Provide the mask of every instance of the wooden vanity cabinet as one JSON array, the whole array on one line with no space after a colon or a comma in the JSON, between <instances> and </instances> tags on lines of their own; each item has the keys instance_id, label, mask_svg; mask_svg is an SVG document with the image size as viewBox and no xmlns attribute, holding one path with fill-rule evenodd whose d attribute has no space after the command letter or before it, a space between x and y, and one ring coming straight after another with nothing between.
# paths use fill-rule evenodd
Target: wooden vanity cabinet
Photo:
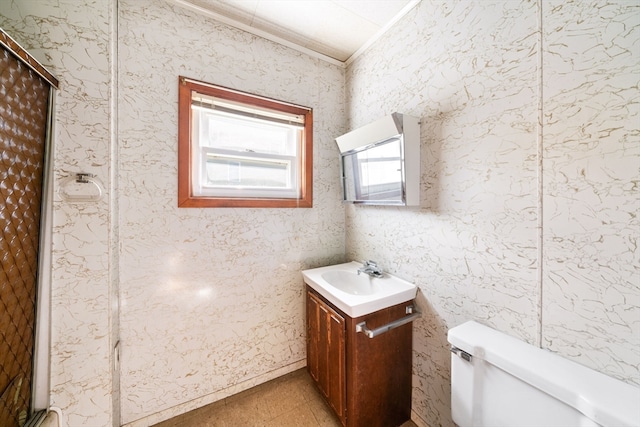
<instances>
[{"instance_id":1,"label":"wooden vanity cabinet","mask_svg":"<svg viewBox=\"0 0 640 427\"><path fill-rule=\"evenodd\" d=\"M345 427L387 427L398 426L410 419L411 403L412 335L412 324L408 323L370 339L363 333L356 333L356 325L364 321L369 329L374 329L406 316L406 307L412 305L411 301L356 318L351 318L342 312L307 285L307 369L318 387Z\"/></svg>"},{"instance_id":2,"label":"wooden vanity cabinet","mask_svg":"<svg viewBox=\"0 0 640 427\"><path fill-rule=\"evenodd\" d=\"M345 395L346 390L345 379L345 338L346 326L344 317L320 299L318 295L308 292L307 301L307 362L308 370L320 390L341 421L345 426L346 406Z\"/></svg>"}]
</instances>

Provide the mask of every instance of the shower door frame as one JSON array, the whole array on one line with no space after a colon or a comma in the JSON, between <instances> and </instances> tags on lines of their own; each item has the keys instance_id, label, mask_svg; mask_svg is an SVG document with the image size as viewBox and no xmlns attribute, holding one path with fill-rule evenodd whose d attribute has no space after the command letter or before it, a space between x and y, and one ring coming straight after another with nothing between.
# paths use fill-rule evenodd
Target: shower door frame
<instances>
[{"instance_id":1,"label":"shower door frame","mask_svg":"<svg viewBox=\"0 0 640 427\"><path fill-rule=\"evenodd\" d=\"M53 169L53 110L55 103L55 87L51 88L49 95L45 141L41 208L39 250L36 290L36 306L32 376L32 414L49 408L50 398L50 353L51 337L51 297L52 237L53 187L52 183Z\"/></svg>"}]
</instances>

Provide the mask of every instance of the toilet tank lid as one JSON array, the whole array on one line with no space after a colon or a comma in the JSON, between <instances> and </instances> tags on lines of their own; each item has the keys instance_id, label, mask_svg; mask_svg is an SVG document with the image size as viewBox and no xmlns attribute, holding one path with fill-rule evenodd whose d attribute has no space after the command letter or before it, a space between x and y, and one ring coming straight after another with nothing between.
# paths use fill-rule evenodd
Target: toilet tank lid
<instances>
[{"instance_id":1,"label":"toilet tank lid","mask_svg":"<svg viewBox=\"0 0 640 427\"><path fill-rule=\"evenodd\" d=\"M597 423L604 426L640 426L640 388L610 377L574 362L473 321L469 321L448 331L448 341L454 346L507 372L525 382L539 389L579 411Z\"/></svg>"}]
</instances>

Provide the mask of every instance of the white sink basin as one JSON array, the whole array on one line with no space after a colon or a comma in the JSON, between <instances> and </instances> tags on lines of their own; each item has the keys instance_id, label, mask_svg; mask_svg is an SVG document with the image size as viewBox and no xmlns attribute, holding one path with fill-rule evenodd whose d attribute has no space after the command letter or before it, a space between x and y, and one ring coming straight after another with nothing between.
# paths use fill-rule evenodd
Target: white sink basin
<instances>
[{"instance_id":1,"label":"white sink basin","mask_svg":"<svg viewBox=\"0 0 640 427\"><path fill-rule=\"evenodd\" d=\"M411 283L387 273L379 278L372 277L364 273L358 275L357 270L363 266L357 262L347 263L301 271L306 283L347 315L353 318L359 317L382 309L414 299L417 293L417 287Z\"/></svg>"},{"instance_id":2,"label":"white sink basin","mask_svg":"<svg viewBox=\"0 0 640 427\"><path fill-rule=\"evenodd\" d=\"M330 285L342 291L352 295L371 295L381 290L379 284L372 279L369 275L365 274L358 275L357 272L354 272L346 270L331 270L321 274L321 278L325 280Z\"/></svg>"}]
</instances>

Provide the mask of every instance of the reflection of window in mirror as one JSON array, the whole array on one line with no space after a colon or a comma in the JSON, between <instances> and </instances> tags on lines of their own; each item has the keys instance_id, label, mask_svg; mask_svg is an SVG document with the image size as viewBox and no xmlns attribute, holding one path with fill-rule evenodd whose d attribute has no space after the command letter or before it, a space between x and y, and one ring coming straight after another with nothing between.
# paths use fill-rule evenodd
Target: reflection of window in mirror
<instances>
[{"instance_id":1,"label":"reflection of window in mirror","mask_svg":"<svg viewBox=\"0 0 640 427\"><path fill-rule=\"evenodd\" d=\"M382 201L399 202L403 200L402 142L401 138L396 137L361 151L347 153L343 154L343 173L345 196L345 200L352 201Z\"/></svg>"}]
</instances>

